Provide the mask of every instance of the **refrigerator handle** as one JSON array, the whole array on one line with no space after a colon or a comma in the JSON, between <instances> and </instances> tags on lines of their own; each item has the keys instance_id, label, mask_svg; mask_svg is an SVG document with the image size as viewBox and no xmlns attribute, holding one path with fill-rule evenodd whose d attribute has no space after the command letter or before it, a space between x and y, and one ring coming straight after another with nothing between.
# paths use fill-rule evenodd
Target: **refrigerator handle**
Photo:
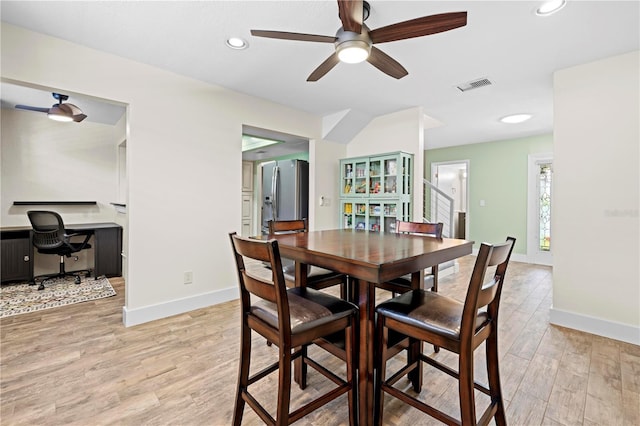
<instances>
[{"instance_id":1,"label":"refrigerator handle","mask_svg":"<svg viewBox=\"0 0 640 426\"><path fill-rule=\"evenodd\" d=\"M272 180L272 212L274 221L278 220L279 195L278 182L279 167L274 165Z\"/></svg>"}]
</instances>

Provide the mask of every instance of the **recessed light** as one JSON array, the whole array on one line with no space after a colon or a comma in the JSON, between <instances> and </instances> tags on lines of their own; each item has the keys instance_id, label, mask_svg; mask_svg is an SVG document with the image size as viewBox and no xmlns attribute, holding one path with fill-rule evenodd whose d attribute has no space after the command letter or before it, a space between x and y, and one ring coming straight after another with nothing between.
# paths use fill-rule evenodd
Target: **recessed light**
<instances>
[{"instance_id":1,"label":"recessed light","mask_svg":"<svg viewBox=\"0 0 640 426\"><path fill-rule=\"evenodd\" d=\"M514 124L521 123L530 119L533 116L530 114L515 114L507 116L506 116L500 119L501 122L510 124Z\"/></svg>"},{"instance_id":2,"label":"recessed light","mask_svg":"<svg viewBox=\"0 0 640 426\"><path fill-rule=\"evenodd\" d=\"M238 50L246 49L248 47L248 43L243 39L238 37L231 37L226 40L226 45L230 48Z\"/></svg>"},{"instance_id":3,"label":"recessed light","mask_svg":"<svg viewBox=\"0 0 640 426\"><path fill-rule=\"evenodd\" d=\"M548 16L558 11L563 8L566 4L566 0L548 0L543 3L536 11L536 15L541 16Z\"/></svg>"}]
</instances>

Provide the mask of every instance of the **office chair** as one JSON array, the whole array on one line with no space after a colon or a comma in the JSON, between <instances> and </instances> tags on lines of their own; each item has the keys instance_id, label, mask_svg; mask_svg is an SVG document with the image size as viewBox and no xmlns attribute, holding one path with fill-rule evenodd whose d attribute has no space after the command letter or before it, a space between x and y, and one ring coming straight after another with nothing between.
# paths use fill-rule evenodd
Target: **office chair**
<instances>
[{"instance_id":1,"label":"office chair","mask_svg":"<svg viewBox=\"0 0 640 426\"><path fill-rule=\"evenodd\" d=\"M60 266L59 273L38 276L43 278L37 290L44 290L44 281L53 278L69 276L75 276L75 284L80 284L81 280L78 273L85 272L87 276L91 275L91 270L83 270L66 272L65 268L64 257L71 257L72 254L92 247L88 242L91 236L91 233L83 234L77 233L71 234L67 234L61 217L58 213L51 211L28 211L27 214L33 228L33 244L37 249L39 253L48 254L55 254L60 256ZM84 236L83 242L72 242L71 239L79 236ZM34 285L37 277L34 277Z\"/></svg>"}]
</instances>

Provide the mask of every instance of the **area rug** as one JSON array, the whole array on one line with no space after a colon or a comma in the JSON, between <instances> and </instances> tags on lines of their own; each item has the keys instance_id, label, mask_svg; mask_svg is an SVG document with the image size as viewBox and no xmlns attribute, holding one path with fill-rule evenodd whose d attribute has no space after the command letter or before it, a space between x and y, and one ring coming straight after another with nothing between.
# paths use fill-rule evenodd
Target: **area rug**
<instances>
[{"instance_id":1,"label":"area rug","mask_svg":"<svg viewBox=\"0 0 640 426\"><path fill-rule=\"evenodd\" d=\"M37 285L30 285L26 283L2 285L0 289L0 318L73 304L103 298L114 296L116 293L107 278L83 277L80 284L75 284L73 276L64 279L60 278L46 281L44 290L39 291Z\"/></svg>"}]
</instances>

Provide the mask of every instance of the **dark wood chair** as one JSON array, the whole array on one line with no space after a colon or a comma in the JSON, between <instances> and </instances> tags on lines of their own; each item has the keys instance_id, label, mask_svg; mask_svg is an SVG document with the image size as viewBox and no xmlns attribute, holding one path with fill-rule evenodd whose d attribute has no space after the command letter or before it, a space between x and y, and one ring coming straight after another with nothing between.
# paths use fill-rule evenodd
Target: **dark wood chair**
<instances>
[{"instance_id":1,"label":"dark wood chair","mask_svg":"<svg viewBox=\"0 0 640 426\"><path fill-rule=\"evenodd\" d=\"M334 271L315 266L309 266L307 273L307 287L318 290L327 288L336 285L340 285L340 294L342 299L349 300L349 283L348 276ZM307 232L307 222L305 218L300 220L294 220L268 221L269 233L275 235L279 234L303 232ZM291 261L283 267L285 280L295 285L295 264Z\"/></svg>"},{"instance_id":2,"label":"dark wood chair","mask_svg":"<svg viewBox=\"0 0 640 426\"><path fill-rule=\"evenodd\" d=\"M382 423L385 392L447 424L454 425L488 424L494 416L497 425L506 425L506 420L499 375L498 339L497 332L500 297L506 270L516 239L509 237L505 243L493 245L483 243L480 248L472 274L464 303L431 291L413 290L382 303L376 308L377 320L375 409L374 420ZM399 379L417 368L422 361L459 380L460 421L393 386ZM420 352L414 361L386 379L386 364L389 357L388 341L391 332L401 333L418 342L428 342L458 354L458 367L457 371ZM474 381L474 351L482 342L486 342L486 361L489 387ZM474 392L475 388L491 397L490 405L477 421ZM496 267L491 279L485 282L485 276L489 267Z\"/></svg>"},{"instance_id":3,"label":"dark wood chair","mask_svg":"<svg viewBox=\"0 0 640 426\"><path fill-rule=\"evenodd\" d=\"M404 221L396 221L396 233L418 234L433 238L442 239L443 223L410 222ZM411 290L411 274L383 283L377 284L378 287L392 292L394 297L398 294L404 293ZM437 292L438 288L438 265L435 265L425 272L423 289L430 289Z\"/></svg>"},{"instance_id":4,"label":"dark wood chair","mask_svg":"<svg viewBox=\"0 0 640 426\"><path fill-rule=\"evenodd\" d=\"M352 303L313 289L296 287L287 289L284 279L278 243L274 240L264 241L240 237L232 233L230 235L238 272L241 304L241 344L238 382L233 419L233 425L241 425L245 402L249 405L266 424L280 426L292 423L343 394L348 392L349 423L356 424L357 408L356 392L357 384L356 364L357 344L355 332L358 309ZM292 360L300 358L303 365L309 365L335 383L337 387L290 413L291 371ZM306 355L306 347L324 337L341 334L345 345L343 349L346 362L346 380L340 377L321 366ZM252 329L280 348L278 361L250 376L251 344ZM275 419L251 394L249 387L278 369L279 374L277 394L277 406ZM245 267L244 257L269 263L273 272L271 281L252 275Z\"/></svg>"},{"instance_id":5,"label":"dark wood chair","mask_svg":"<svg viewBox=\"0 0 640 426\"><path fill-rule=\"evenodd\" d=\"M397 233L418 234L430 238L442 239L443 223L411 222L397 220L395 229ZM411 283L412 279L411 274L409 274L387 282L377 284L376 287L391 291L393 297L411 290ZM424 277L422 289L438 292L438 265L435 265L424 272ZM395 350L394 354L398 352L402 349L408 349L409 345L409 339L405 339L404 344L399 344L402 339L394 334L391 345ZM421 378L413 376L414 389L419 392L421 388ZM434 344L434 351L439 353L439 347ZM408 356L409 363L413 360L411 352Z\"/></svg>"}]
</instances>

